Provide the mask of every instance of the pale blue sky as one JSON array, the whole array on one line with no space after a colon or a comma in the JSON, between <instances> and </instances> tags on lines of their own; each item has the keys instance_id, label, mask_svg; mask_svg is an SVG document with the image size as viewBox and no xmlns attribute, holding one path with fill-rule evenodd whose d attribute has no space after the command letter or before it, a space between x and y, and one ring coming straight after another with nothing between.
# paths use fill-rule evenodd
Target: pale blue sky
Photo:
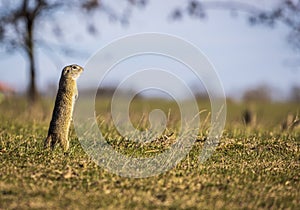
<instances>
[{"instance_id":1,"label":"pale blue sky","mask_svg":"<svg viewBox=\"0 0 300 210\"><path fill-rule=\"evenodd\" d=\"M192 19L187 17L180 21L173 22L168 19L171 10L184 1L178 0L167 0L163 1L151 0L145 9L135 9L132 15L130 25L126 27L117 24L111 24L105 15L100 15L93 17L97 25L100 34L96 37L89 36L81 32L85 29L82 15L73 15L62 13L57 14L54 19L60 22L65 31L66 38L58 41L84 52L81 56L68 57L58 53L57 49L48 50L43 48L37 49L37 67L38 71L37 78L39 88L45 90L49 83L57 84L62 67L68 64L76 63L84 66L90 56L107 44L118 38L135 33L150 32L160 32L178 36L192 43L202 50L216 68L224 87L226 94L230 96L240 96L244 90L254 85L267 84L275 88L279 94L284 95L289 90L290 86L299 83L300 75L300 68L297 70L287 67L284 63L299 56L290 47L285 39L289 29L280 23L273 29L261 26L250 27L242 12L236 17L232 17L228 11L210 11L208 18L204 20ZM21 91L26 88L28 80L27 64L21 54L17 53L12 56L1 54L0 61L1 68L0 81L4 81ZM51 34L49 24L44 21L43 28L39 30L38 37L53 42L58 42ZM269 0L259 6L269 6ZM116 75L111 77L117 81L121 79Z\"/></svg>"}]
</instances>

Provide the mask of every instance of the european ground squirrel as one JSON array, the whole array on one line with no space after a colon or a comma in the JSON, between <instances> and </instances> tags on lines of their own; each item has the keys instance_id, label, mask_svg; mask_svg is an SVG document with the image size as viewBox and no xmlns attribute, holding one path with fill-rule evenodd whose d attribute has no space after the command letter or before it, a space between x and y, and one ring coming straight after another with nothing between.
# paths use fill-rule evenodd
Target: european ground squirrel
<instances>
[{"instance_id":1,"label":"european ground squirrel","mask_svg":"<svg viewBox=\"0 0 300 210\"><path fill-rule=\"evenodd\" d=\"M69 147L69 142L68 138L69 128L71 123L72 117L75 101L78 95L78 93L76 81L82 72L83 68L75 64L64 67L62 72L59 84L59 88L57 94L54 108L48 132L48 135L44 142L44 147L47 148L51 147L52 151L57 143L60 144L64 151L67 151Z\"/></svg>"}]
</instances>

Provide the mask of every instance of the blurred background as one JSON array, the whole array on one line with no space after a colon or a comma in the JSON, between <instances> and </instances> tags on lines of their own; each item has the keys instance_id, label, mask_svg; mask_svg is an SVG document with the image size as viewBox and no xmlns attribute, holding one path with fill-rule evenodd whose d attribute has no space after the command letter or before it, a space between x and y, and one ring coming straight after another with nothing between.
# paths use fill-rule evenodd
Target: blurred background
<instances>
[{"instance_id":1,"label":"blurred background","mask_svg":"<svg viewBox=\"0 0 300 210\"><path fill-rule=\"evenodd\" d=\"M150 32L164 33L177 36L190 42L199 48L209 59L214 66L223 84L227 97L236 100L289 101L300 102L300 0L215 0L202 1L198 0L121 0L117 1L99 0L72 0L68 1L52 0L22 0L16 1L0 0L0 91L2 95L21 94L26 94L30 100L35 101L42 95L53 95L56 91L61 70L66 65L74 63L84 66L90 57L100 49L109 43L124 36L137 33ZM203 94L203 87L183 72L177 74L185 79L198 95ZM114 86L125 75L111 74L108 78L106 83L108 91L113 90ZM165 61L157 61L156 67L161 67ZM122 70L126 76L126 69L131 68L129 63ZM83 84L87 89L90 84ZM138 88L137 84L131 88Z\"/></svg>"}]
</instances>

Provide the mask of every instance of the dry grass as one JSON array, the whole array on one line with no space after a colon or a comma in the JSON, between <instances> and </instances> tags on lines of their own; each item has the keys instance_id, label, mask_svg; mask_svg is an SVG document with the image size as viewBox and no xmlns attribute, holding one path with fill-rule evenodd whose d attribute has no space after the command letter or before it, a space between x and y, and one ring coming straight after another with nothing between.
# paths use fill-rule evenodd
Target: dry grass
<instances>
[{"instance_id":1,"label":"dry grass","mask_svg":"<svg viewBox=\"0 0 300 210\"><path fill-rule=\"evenodd\" d=\"M73 129L71 133L71 148L68 154L64 154L60 149L51 152L42 150L42 142L46 135L51 114L52 103L46 102L30 110L23 100L11 99L0 104L0 160L1 164L0 177L0 209L130 209L288 209L297 209L300 205L299 195L300 189L299 171L300 157L300 132L298 127L292 130L281 131L281 124L291 112L296 114L299 109L299 105L287 104L264 104L254 105L254 111L258 116L256 125L245 126L242 119L242 114L246 107L242 104L228 104L228 116L227 125L220 143L212 157L202 165L198 163L198 157L205 139L209 125L204 124L197 141L185 159L173 169L161 175L143 179L135 179L120 177L110 173L99 167L87 156L81 147ZM164 136L150 144L132 147L132 142L121 138L116 132L114 127L110 124L106 106L101 103L98 107L99 122L102 132L106 134L109 143L118 150L127 154L137 153L147 155L147 151L161 152L174 142L172 136ZM162 106L166 113L170 110L177 110L175 105L156 101L144 106L144 102L139 102L134 105L132 119L144 130L147 126L147 120L140 122L142 114L147 116L147 111L156 106ZM176 124L178 117L174 111L170 119L169 132L176 132ZM202 113L202 120L208 115L208 111Z\"/></svg>"}]
</instances>

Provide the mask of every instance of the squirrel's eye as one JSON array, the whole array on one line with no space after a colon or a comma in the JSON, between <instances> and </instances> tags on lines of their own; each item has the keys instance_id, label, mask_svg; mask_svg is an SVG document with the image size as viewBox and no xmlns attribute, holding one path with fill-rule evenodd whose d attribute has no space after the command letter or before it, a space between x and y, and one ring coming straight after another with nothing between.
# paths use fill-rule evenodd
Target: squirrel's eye
<instances>
[{"instance_id":1,"label":"squirrel's eye","mask_svg":"<svg viewBox=\"0 0 300 210\"><path fill-rule=\"evenodd\" d=\"M72 66L72 70L73 68L74 70L78 68L76 66Z\"/></svg>"}]
</instances>

